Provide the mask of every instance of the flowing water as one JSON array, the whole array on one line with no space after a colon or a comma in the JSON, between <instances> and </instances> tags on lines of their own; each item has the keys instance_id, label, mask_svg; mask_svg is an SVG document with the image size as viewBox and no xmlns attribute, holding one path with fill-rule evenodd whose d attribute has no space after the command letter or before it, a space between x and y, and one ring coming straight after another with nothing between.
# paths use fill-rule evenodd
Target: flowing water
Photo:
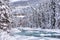
<instances>
[{"instance_id":1,"label":"flowing water","mask_svg":"<svg viewBox=\"0 0 60 40\"><path fill-rule=\"evenodd\" d=\"M5 32L3 36L2 34L3 37L0 37L2 39L3 38L5 40L5 39L8 40L8 39L11 40L60 40L60 34L59 30L55 30L54 28L54 31L53 31L49 29L50 30L46 29L42 29L36 28L38 29L34 28L35 29L31 28L16 28L18 29L15 28L10 31L9 36L8 35L7 36ZM4 37L4 36L5 36L6 37Z\"/></svg>"}]
</instances>

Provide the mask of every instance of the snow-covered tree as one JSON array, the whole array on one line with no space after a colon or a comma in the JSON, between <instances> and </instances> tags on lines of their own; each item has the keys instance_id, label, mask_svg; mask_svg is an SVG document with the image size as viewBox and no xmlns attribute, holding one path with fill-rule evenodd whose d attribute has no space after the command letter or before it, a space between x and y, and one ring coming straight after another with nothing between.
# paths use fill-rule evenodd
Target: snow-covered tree
<instances>
[{"instance_id":1,"label":"snow-covered tree","mask_svg":"<svg viewBox=\"0 0 60 40\"><path fill-rule=\"evenodd\" d=\"M11 28L11 22L13 22L9 19L11 19L10 16L10 10L9 5L7 5L8 0L0 0L0 29L5 30L6 30Z\"/></svg>"}]
</instances>

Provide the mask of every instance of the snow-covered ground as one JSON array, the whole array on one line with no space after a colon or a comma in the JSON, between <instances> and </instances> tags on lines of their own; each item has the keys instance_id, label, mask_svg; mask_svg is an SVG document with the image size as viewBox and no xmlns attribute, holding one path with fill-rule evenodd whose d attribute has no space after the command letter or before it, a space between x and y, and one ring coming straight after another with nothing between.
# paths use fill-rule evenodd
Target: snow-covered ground
<instances>
[{"instance_id":1,"label":"snow-covered ground","mask_svg":"<svg viewBox=\"0 0 60 40\"><path fill-rule=\"evenodd\" d=\"M12 28L10 31L10 33L8 33L4 31L0 31L0 40L60 40L59 35L60 37L60 31L59 33L60 30L56 29L57 30L46 29L34 28L27 28L29 27L25 28L21 27L19 28Z\"/></svg>"}]
</instances>

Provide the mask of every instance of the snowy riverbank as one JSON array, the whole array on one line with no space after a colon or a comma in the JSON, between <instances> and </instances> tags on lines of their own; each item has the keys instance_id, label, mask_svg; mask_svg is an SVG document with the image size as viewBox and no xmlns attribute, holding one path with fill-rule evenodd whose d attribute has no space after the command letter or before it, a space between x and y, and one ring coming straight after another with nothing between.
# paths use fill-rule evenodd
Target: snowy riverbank
<instances>
[{"instance_id":1,"label":"snowy riverbank","mask_svg":"<svg viewBox=\"0 0 60 40\"><path fill-rule=\"evenodd\" d=\"M54 30L47 30L49 29L43 30L45 29L41 29L31 28L33 29L29 28L14 28L10 30L10 33L4 32L6 31L1 31L0 34L0 40L60 40L58 36L56 35L60 35L59 31L60 31L59 29L58 31L57 29L53 31ZM54 35L58 37L53 37Z\"/></svg>"}]
</instances>

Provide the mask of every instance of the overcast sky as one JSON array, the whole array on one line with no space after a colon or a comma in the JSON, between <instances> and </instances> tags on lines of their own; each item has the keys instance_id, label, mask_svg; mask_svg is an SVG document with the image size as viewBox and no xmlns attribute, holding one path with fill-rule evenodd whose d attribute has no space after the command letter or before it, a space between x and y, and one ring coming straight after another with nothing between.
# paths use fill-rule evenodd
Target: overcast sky
<instances>
[{"instance_id":1,"label":"overcast sky","mask_svg":"<svg viewBox=\"0 0 60 40\"><path fill-rule=\"evenodd\" d=\"M10 0L10 2L13 2L18 1L20 0Z\"/></svg>"},{"instance_id":2,"label":"overcast sky","mask_svg":"<svg viewBox=\"0 0 60 40\"><path fill-rule=\"evenodd\" d=\"M29 1L27 0L10 0L10 2L22 1Z\"/></svg>"}]
</instances>

